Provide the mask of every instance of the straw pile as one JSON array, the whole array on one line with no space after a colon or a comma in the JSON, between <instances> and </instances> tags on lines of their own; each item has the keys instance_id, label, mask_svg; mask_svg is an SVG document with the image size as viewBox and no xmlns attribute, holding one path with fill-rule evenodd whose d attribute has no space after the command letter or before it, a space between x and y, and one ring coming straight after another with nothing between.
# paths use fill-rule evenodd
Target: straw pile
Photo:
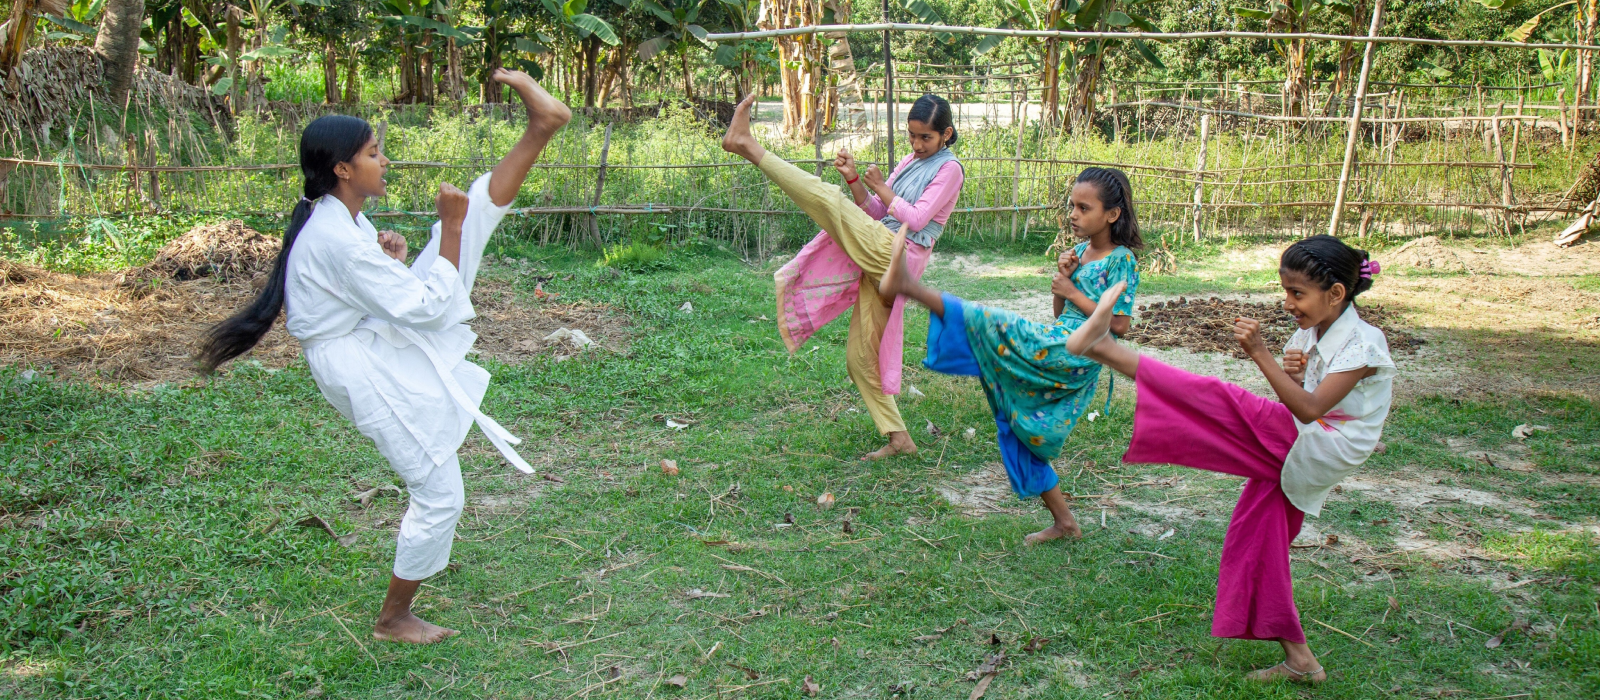
<instances>
[{"instance_id":1,"label":"straw pile","mask_svg":"<svg viewBox=\"0 0 1600 700\"><path fill-rule=\"evenodd\" d=\"M1124 338L1129 341L1156 347L1183 348L1193 351L1227 353L1241 359L1246 357L1232 337L1233 320L1240 317L1254 318L1261 323L1261 334L1267 347L1277 353L1298 328L1292 316L1285 312L1279 304L1222 300L1217 298L1189 300L1180 296L1176 301L1161 302L1139 307L1138 321ZM1362 319L1385 332L1392 352L1412 353L1424 341L1399 326L1399 317L1381 307L1364 305L1359 309Z\"/></svg>"},{"instance_id":2,"label":"straw pile","mask_svg":"<svg viewBox=\"0 0 1600 700\"><path fill-rule=\"evenodd\" d=\"M280 249L280 241L251 229L240 220L235 219L212 224L199 225L165 245L148 265L128 271L125 282L138 293L169 280L183 282L212 276L223 282L249 280L270 270Z\"/></svg>"}]
</instances>

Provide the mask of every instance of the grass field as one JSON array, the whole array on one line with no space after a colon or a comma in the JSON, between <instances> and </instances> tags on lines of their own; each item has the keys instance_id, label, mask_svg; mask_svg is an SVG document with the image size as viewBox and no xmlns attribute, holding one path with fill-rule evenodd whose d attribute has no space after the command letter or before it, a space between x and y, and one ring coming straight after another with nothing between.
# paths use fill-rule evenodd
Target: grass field
<instances>
[{"instance_id":1,"label":"grass field","mask_svg":"<svg viewBox=\"0 0 1600 700\"><path fill-rule=\"evenodd\" d=\"M0 654L0 695L23 698L364 697L799 697L808 676L826 697L968 697L980 663L1004 653L986 697L1320 697L1585 698L1600 692L1600 479L1600 414L1591 400L1558 392L1419 395L1398 402L1386 429L1387 446L1312 524L1316 537L1293 551L1296 593L1308 637L1332 676L1320 690L1247 683L1241 675L1281 659L1276 644L1217 640L1208 635L1217 557L1239 480L1180 468L1121 465L1135 396L1124 381L1103 418L1081 424L1057 466L1087 533L1079 542L1024 549L1020 538L1048 522L1037 502L1017 502L1005 487L986 405L975 383L916 369L927 313L908 315L907 380L927 396L902 403L920 454L866 465L853 459L879 441L844 372L842 322L794 356L785 353L772 325L771 263L749 264L711 245L676 249L657 272L613 274L582 255L531 246L501 251L531 265L497 264L484 273L527 305L600 304L625 343L565 359L546 351L517 362L478 358L495 376L484 409L519 435L537 476L520 476L475 433L462 451L469 499L450 570L424 585L421 614L464 633L442 645L416 648L374 643L368 633L387 578L403 499L382 493L365 509L352 496L397 481L374 448L320 397L302 361L280 370L240 361L223 378L138 388L24 377L19 367L0 369ZM1041 292L1049 279L1025 274L978 276L939 266L929 278L973 299ZM1224 293L1261 285L1246 274L1149 278L1153 293ZM1047 264L1042 255L985 253L996 268L1026 270ZM349 547L297 522L312 514L355 536ZM554 303L533 300L534 272L548 276ZM1522 422L1550 427L1519 441L1510 434ZM663 475L660 460L676 460L682 474ZM825 491L838 499L830 511L815 505ZM1508 454L1527 469L1497 468Z\"/></svg>"}]
</instances>

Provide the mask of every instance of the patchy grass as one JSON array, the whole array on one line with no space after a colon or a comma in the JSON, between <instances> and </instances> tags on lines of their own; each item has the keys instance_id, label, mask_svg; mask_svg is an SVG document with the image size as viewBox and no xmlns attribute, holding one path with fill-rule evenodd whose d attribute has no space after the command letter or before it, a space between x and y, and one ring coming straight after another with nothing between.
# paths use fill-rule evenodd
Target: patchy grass
<instances>
[{"instance_id":1,"label":"patchy grass","mask_svg":"<svg viewBox=\"0 0 1600 700\"><path fill-rule=\"evenodd\" d=\"M660 272L618 274L557 249L502 250L538 263L487 269L529 302L535 280L569 301L627 316L630 342L572 358L535 353L518 364L481 360L496 375L484 407L520 436L539 476L517 475L476 435L462 450L469 499L450 571L428 582L418 602L429 618L465 632L442 646L413 648L373 643L366 632L382 596L403 499L382 496L363 509L351 496L397 480L372 447L320 397L302 362L275 372L244 362L219 379L132 390L0 373L0 644L0 695L15 697L620 697L797 696L808 674L828 697L889 697L897 685L930 698L968 695L967 673L995 651L1008 653L989 697L1300 697L1297 687L1248 685L1241 674L1279 660L1275 644L1214 640L1207 634L1217 559L1238 480L1180 468L1119 465L1131 429L1132 387L1120 382L1109 415L1081 425L1058 466L1087 532L1081 543L1023 549L1020 537L1047 522L1038 504L1004 497L976 514L947 495L996 486L994 429L975 384L909 367L906 378L927 396L904 404L920 455L866 465L853 458L880 442L845 375L842 321L790 357L772 329L771 264L752 267L714 248L676 249ZM1317 697L1591 697L1600 680L1592 661L1600 652L1594 469L1600 424L1594 404L1578 397L1423 398L1397 405L1386 435L1390 449L1361 471L1375 486L1338 494L1293 554L1297 599L1311 642L1333 674ZM1044 257L972 253L1003 271L995 277L934 273L962 294L1048 289ZM297 522L311 513L358 537L349 548ZM1470 458L1471 451L1510 455L1532 466L1516 472ZM1509 430L1524 421L1553 428L1517 442ZM910 313L907 338L921 338L927 314ZM659 460L676 459L682 475L664 476ZM838 497L831 511L814 505L824 491ZM683 691L664 684L675 673L688 677Z\"/></svg>"}]
</instances>

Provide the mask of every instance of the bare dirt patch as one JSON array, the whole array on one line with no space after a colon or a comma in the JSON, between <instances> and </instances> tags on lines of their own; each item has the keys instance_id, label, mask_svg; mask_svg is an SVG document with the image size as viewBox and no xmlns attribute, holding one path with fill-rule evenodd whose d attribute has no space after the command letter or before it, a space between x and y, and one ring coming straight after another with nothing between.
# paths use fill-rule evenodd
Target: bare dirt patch
<instances>
[{"instance_id":1,"label":"bare dirt patch","mask_svg":"<svg viewBox=\"0 0 1600 700\"><path fill-rule=\"evenodd\" d=\"M57 376L93 381L144 383L180 381L196 377L193 354L207 330L249 302L258 292L259 281L276 256L278 242L234 221L196 228L165 247L150 264L121 272L86 275L59 273L0 260L0 364L49 369ZM543 342L544 337L561 327L581 329L600 346L619 352L627 345L629 319L602 306L553 300L540 301L491 273L479 278L472 297L479 315L472 323L481 353L512 364L541 353L571 354L570 345ZM244 358L276 370L300 358L300 344L287 333L281 320Z\"/></svg>"},{"instance_id":2,"label":"bare dirt patch","mask_svg":"<svg viewBox=\"0 0 1600 700\"><path fill-rule=\"evenodd\" d=\"M1268 348L1281 348L1298 328L1293 317L1276 304L1223 300L1217 297L1190 300L1180 296L1177 300L1140 306L1139 322L1125 338L1129 341L1149 346L1167 348L1183 348L1194 351L1230 353L1237 358L1246 357L1232 337L1235 318L1246 317L1261 321L1261 334ZM1361 319L1385 332L1392 352L1413 352L1423 341L1401 326L1397 315L1380 306L1361 306Z\"/></svg>"},{"instance_id":3,"label":"bare dirt patch","mask_svg":"<svg viewBox=\"0 0 1600 700\"><path fill-rule=\"evenodd\" d=\"M935 486L935 491L948 502L967 515L980 517L992 513L1004 513L1013 514L1027 512L1016 506L1019 502L1010 486L1002 464L995 462Z\"/></svg>"}]
</instances>

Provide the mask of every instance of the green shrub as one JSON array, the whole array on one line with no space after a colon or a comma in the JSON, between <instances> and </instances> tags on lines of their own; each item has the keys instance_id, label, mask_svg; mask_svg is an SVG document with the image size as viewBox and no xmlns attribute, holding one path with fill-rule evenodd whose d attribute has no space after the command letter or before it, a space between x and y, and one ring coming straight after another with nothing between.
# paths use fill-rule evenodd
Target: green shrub
<instances>
[{"instance_id":1,"label":"green shrub","mask_svg":"<svg viewBox=\"0 0 1600 700\"><path fill-rule=\"evenodd\" d=\"M636 241L626 244L618 244L606 248L602 257L596 264L597 267L607 267L634 272L648 271L667 267L667 252L661 247L643 242Z\"/></svg>"}]
</instances>

